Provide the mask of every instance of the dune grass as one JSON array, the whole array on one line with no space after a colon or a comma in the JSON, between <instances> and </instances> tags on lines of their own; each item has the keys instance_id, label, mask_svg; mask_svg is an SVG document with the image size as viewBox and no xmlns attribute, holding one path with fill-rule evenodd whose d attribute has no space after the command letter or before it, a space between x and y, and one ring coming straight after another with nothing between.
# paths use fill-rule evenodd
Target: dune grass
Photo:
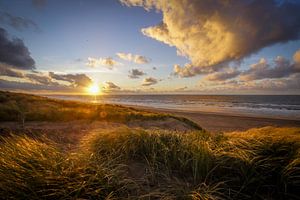
<instances>
[{"instance_id":1,"label":"dune grass","mask_svg":"<svg viewBox=\"0 0 300 200\"><path fill-rule=\"evenodd\" d=\"M0 91L0 121L17 121L23 124L28 121L52 121L56 122L78 120L83 120L117 122L123 123L135 120L165 120L169 118L172 118L182 122L192 128L199 130L201 130L200 126L188 119L167 114L146 111L120 105L106 104L100 104L86 103L74 101L68 101L52 99L33 95Z\"/></svg>"},{"instance_id":2,"label":"dune grass","mask_svg":"<svg viewBox=\"0 0 300 200\"><path fill-rule=\"evenodd\" d=\"M64 148L65 140L55 140L47 134L24 134L0 136L0 199L174 199L208 200L231 199L299 199L300 177L300 128L275 128L269 127L249 130L244 132L235 132L223 134L211 134L203 130L195 123L184 118L165 114L148 112L116 105L99 105L49 99L32 95L0 92L0 121L18 121L22 119L26 121L67 121L80 119L119 122L123 123L132 120L163 120L169 118L174 118L192 127L190 132L135 129L126 127L120 128L95 130L82 139L78 148L67 151Z\"/></svg>"},{"instance_id":3,"label":"dune grass","mask_svg":"<svg viewBox=\"0 0 300 200\"><path fill-rule=\"evenodd\" d=\"M4 199L74 199L78 198L89 199L207 199L215 200L220 199L297 199L300 186L300 151L299 128L269 128L255 129L245 132L233 133L221 135L212 135L204 131L192 131L187 133L167 131L121 128L104 131L96 131L83 138L79 148L73 152L63 152L58 145L45 138L30 138L26 136L18 136L2 137L0 145L0 197Z\"/></svg>"},{"instance_id":4,"label":"dune grass","mask_svg":"<svg viewBox=\"0 0 300 200\"><path fill-rule=\"evenodd\" d=\"M59 149L57 149L55 144L48 141L33 139L26 136L14 136L7 138L2 138L3 141L0 148L0 179L0 199L65 199L82 198L109 199L114 195L121 195L126 196L127 191L131 183L123 179L122 171L120 166L113 164L109 161L95 164L90 162L88 158L83 157L79 154L71 154L67 155L62 153Z\"/></svg>"}]
</instances>

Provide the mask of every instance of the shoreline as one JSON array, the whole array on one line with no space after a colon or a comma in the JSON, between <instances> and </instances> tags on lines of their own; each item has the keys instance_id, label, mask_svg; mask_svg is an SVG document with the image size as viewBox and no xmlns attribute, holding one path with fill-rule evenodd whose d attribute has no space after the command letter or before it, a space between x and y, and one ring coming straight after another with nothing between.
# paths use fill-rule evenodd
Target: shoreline
<instances>
[{"instance_id":1,"label":"shoreline","mask_svg":"<svg viewBox=\"0 0 300 200\"><path fill-rule=\"evenodd\" d=\"M195 122L205 129L212 132L225 132L240 131L244 131L253 128L258 128L267 126L282 127L300 127L300 120L296 119L289 119L279 118L273 117L275 118L260 116L252 116L236 115L228 113L220 113L208 112L194 111L180 110L160 108L156 108L144 106L131 105L127 105L121 104L124 106L129 107L155 112L161 112L175 115L184 117L189 119Z\"/></svg>"},{"instance_id":2,"label":"shoreline","mask_svg":"<svg viewBox=\"0 0 300 200\"><path fill-rule=\"evenodd\" d=\"M211 113L219 115L240 116L246 116L268 118L274 119L274 118L278 119L289 120L300 120L300 111L298 107L294 109L282 108L269 108L265 107L257 108L259 107L235 106L236 105L226 106L211 105L205 106L186 104L187 105L181 104L180 105L169 103L171 104L161 104L156 102L155 104L144 102L146 103L136 102L138 103L127 101L112 101L101 96L96 100L94 101L90 99L66 98L63 98L53 95L55 96L45 96L52 99L72 100L73 101L87 102L97 104L114 104L132 107L148 108L153 109L161 109L169 111L184 112ZM134 96L139 96L138 94Z\"/></svg>"}]
</instances>

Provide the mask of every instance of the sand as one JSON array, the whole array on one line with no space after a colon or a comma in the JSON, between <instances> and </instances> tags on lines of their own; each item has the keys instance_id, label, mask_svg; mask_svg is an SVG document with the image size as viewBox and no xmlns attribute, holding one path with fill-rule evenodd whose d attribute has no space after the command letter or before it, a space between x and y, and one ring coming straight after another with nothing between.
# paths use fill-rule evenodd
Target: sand
<instances>
[{"instance_id":1,"label":"sand","mask_svg":"<svg viewBox=\"0 0 300 200\"><path fill-rule=\"evenodd\" d=\"M243 131L253 128L266 127L266 126L281 127L300 127L300 120L295 120L272 118L245 116L238 116L230 114L209 113L194 111L180 111L176 110L155 108L136 106L129 106L147 111L156 112L167 113L187 118L195 122L205 129L211 132L216 133L222 132ZM146 129L158 128L160 129L184 131L191 129L187 125L177 120L169 118L171 119L161 121L153 120L143 121L145 120L137 120L126 124L114 123L96 122L84 121L58 122L26 122L26 129L33 130L39 130L48 131L52 133L57 131L59 135L63 132L68 132L73 134L75 139L76 140L92 130L100 128L109 129L113 127L118 127L124 125L135 128L140 127ZM17 129L21 124L14 122L0 122L0 133L3 132L2 128Z\"/></svg>"},{"instance_id":2,"label":"sand","mask_svg":"<svg viewBox=\"0 0 300 200\"><path fill-rule=\"evenodd\" d=\"M240 116L229 114L209 113L194 111L182 111L167 109L154 108L138 106L134 106L134 107L145 110L156 112L160 112L173 114L178 116L182 116L187 118L195 122L205 129L211 132L221 132L242 131L247 130L251 128L256 128L268 126L281 127L300 127L300 120L283 119L275 118L270 118L255 116Z\"/></svg>"}]
</instances>

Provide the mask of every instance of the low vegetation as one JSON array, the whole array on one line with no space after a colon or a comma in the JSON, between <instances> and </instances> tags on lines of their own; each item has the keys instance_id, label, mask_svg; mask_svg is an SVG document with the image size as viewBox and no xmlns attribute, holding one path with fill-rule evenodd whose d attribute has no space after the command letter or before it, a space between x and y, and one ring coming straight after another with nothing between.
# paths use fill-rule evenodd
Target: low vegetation
<instances>
[{"instance_id":1,"label":"low vegetation","mask_svg":"<svg viewBox=\"0 0 300 200\"><path fill-rule=\"evenodd\" d=\"M255 129L248 131L249 138L243 132L223 135L211 135L204 131L193 131L189 133L172 132L168 131L121 128L115 130L94 132L83 138L79 148L73 152L65 152L60 150L58 145L46 138L34 138L26 136L13 136L1 138L0 153L0 197L6 199L72 199L76 198L91 199L227 199L297 199L300 186L300 154L299 139L300 129L286 128L280 129L270 128ZM286 137L290 135L295 137Z\"/></svg>"},{"instance_id":2,"label":"low vegetation","mask_svg":"<svg viewBox=\"0 0 300 200\"><path fill-rule=\"evenodd\" d=\"M0 199L171 199L212 200L231 199L299 199L300 179L300 128L275 128L269 127L249 130L244 132L237 132L222 134L211 134L199 128L184 132L154 129L129 128L125 126L108 129L95 129L84 136L76 147L68 150L64 148L65 140L54 139L42 134L10 134L0 136ZM25 112L28 120L73 120L79 116L85 119L119 121L136 119L161 119L170 115L150 113L120 106L110 105L98 105L95 110L95 105L72 102L59 101L33 96L1 92L1 101L0 108L2 120L17 120L18 106L26 104L31 106L20 111ZM94 117L95 113L107 112L104 118ZM63 112L74 113L78 109L78 114L72 116ZM193 123L183 118L177 120ZM48 115L56 111L58 115ZM41 118L36 118L38 111Z\"/></svg>"},{"instance_id":3,"label":"low vegetation","mask_svg":"<svg viewBox=\"0 0 300 200\"><path fill-rule=\"evenodd\" d=\"M197 124L185 118L167 114L144 111L130 107L120 106L122 105L104 104L99 104L85 103L74 101L68 101L52 99L33 95L0 91L0 121L19 121L22 125L29 121L50 121L57 122L77 120L92 120L124 123L129 121L138 120L165 120L169 118L173 118L182 122L195 129L202 129Z\"/></svg>"}]
</instances>

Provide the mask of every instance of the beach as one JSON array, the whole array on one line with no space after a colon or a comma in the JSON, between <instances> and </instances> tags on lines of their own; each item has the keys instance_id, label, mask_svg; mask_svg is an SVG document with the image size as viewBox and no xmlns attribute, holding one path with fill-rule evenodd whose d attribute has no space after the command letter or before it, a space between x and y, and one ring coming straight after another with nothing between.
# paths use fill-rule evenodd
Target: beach
<instances>
[{"instance_id":1,"label":"beach","mask_svg":"<svg viewBox=\"0 0 300 200\"><path fill-rule=\"evenodd\" d=\"M50 98L68 100L73 100L83 102L90 102L94 104L110 104L119 105L155 112L166 113L187 118L198 124L203 128L209 131L214 132L244 131L252 128L256 128L268 126L281 127L300 127L300 96L268 95L105 95L96 97L84 95L44 95Z\"/></svg>"},{"instance_id":2,"label":"beach","mask_svg":"<svg viewBox=\"0 0 300 200\"><path fill-rule=\"evenodd\" d=\"M240 131L244 131L253 128L258 128L267 126L280 127L300 127L300 120L284 119L273 117L251 116L227 114L211 113L207 112L195 111L179 110L181 111L169 109L156 108L152 108L143 106L132 106L139 109L155 112L158 112L171 114L184 117L189 119L195 122L205 129L211 132L223 132Z\"/></svg>"}]
</instances>

